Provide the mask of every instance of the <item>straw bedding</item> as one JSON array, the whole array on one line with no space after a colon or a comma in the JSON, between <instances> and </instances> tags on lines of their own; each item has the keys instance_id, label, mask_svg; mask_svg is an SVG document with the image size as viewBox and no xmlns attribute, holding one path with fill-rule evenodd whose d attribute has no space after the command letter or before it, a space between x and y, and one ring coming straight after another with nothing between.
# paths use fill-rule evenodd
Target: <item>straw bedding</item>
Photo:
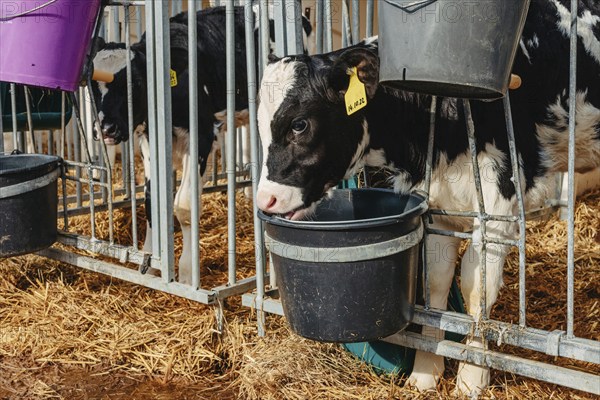
<instances>
[{"instance_id":1,"label":"straw bedding","mask_svg":"<svg viewBox=\"0 0 600 400\"><path fill-rule=\"evenodd\" d=\"M436 393L420 394L402 387L403 377L379 376L334 344L322 344L303 339L291 334L280 316L267 316L267 337L258 337L254 313L240 305L239 296L221 303L225 318L222 331L217 331L217 307L203 305L35 256L0 260L0 399L378 399L451 398L457 363L451 360ZM528 222L527 268L528 324L548 330L566 329L566 225L555 216L548 221ZM600 311L600 190L581 197L577 205L575 331L581 337L600 339L599 319ZM213 287L226 281L227 249L226 196L218 193L203 196L204 208L201 224L201 247L203 287ZM493 386L486 391L484 398L509 399L592 399L591 395L494 370L492 377ZM239 211L237 223L239 278L252 275L254 257L251 203L241 195L236 199ZM493 311L493 318L515 322L518 317L518 255L513 251L506 265L505 286ZM599 366L540 355L502 345L503 351L600 374ZM89 217L71 218L70 229L89 234ZM131 217L129 210L118 210L114 214L118 226L127 226ZM117 243L130 243L131 238L118 229ZM105 237L108 229L99 216L98 236ZM143 213L139 210L141 239L144 231ZM181 233L176 233L176 250L180 251Z\"/></svg>"}]
</instances>

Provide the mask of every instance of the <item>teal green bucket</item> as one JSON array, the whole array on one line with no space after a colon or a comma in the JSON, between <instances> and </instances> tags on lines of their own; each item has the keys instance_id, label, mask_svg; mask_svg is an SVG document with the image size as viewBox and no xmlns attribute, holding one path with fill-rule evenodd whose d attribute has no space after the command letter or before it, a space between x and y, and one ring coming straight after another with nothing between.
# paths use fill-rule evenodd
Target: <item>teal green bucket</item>
<instances>
[{"instance_id":1,"label":"teal green bucket","mask_svg":"<svg viewBox=\"0 0 600 400\"><path fill-rule=\"evenodd\" d=\"M415 355L415 349L405 347L382 341L373 341L369 342L347 343L342 344L342 347L351 353L361 361L371 366L375 372L384 374L401 375L409 375L412 371ZM452 311L464 313L465 311L461 295L456 281L453 281L448 300L448 308ZM457 334L450 332L446 332L445 339L459 342L463 339L462 335Z\"/></svg>"}]
</instances>

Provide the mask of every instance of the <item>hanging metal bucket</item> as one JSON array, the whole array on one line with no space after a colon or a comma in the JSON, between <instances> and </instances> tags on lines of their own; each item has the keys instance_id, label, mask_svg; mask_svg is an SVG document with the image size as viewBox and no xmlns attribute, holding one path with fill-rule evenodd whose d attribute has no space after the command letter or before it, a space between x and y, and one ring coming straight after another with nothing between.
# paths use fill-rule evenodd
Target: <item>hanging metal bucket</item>
<instances>
[{"instance_id":1,"label":"hanging metal bucket","mask_svg":"<svg viewBox=\"0 0 600 400\"><path fill-rule=\"evenodd\" d=\"M481 0L473 1L451 0L382 0L379 9L379 33L380 82L385 85L396 87L404 90L448 97L492 99L504 96L508 87L512 66L531 0Z\"/></svg>"}]
</instances>

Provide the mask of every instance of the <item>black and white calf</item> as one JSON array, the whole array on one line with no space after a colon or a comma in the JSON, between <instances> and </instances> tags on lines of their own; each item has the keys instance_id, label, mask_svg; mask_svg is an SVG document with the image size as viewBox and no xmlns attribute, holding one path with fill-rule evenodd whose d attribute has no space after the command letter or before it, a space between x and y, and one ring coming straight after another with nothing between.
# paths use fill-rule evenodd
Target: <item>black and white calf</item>
<instances>
[{"instance_id":1,"label":"black and white calf","mask_svg":"<svg viewBox=\"0 0 600 400\"><path fill-rule=\"evenodd\" d=\"M102 136L106 144L116 144L129 139L127 104L126 58L130 57L132 66L133 88L133 119L134 127L144 124L148 116L147 106L146 45L144 37L140 42L132 45L129 55L123 43L105 43L94 59L95 69L113 73L114 79L112 83L93 82L92 89L94 93ZM176 193L174 205L175 214L182 228L183 248L179 261L179 282L191 283L191 175L188 147L189 135L188 48L187 13L181 13L170 19L171 68L177 75L177 85L172 88L173 156L174 168L183 171L181 183ZM196 74L198 79L199 154L200 160L200 175L204 174L207 159L215 141L214 128L216 122L215 113L222 120L222 110L226 109L226 55L225 40L226 16L225 7L216 7L197 12L197 48L199 64ZM248 98L245 39L245 19L243 7L235 7L234 12L236 99L236 110L247 110ZM140 149L143 156L146 181L146 198L147 232L143 250L151 252L150 189L150 154L146 131L140 138ZM310 24L304 24L305 36L310 36ZM200 182L199 194L202 192L202 178Z\"/></svg>"},{"instance_id":2,"label":"black and white calf","mask_svg":"<svg viewBox=\"0 0 600 400\"><path fill-rule=\"evenodd\" d=\"M431 98L383 87L378 84L378 38L371 38L355 46L328 54L309 57L302 55L275 60L267 67L261 86L258 120L265 158L256 201L262 210L296 220L309 216L315 204L332 190L341 179L349 178L365 165L384 168L392 172L390 183L396 191L406 193L424 184ZM517 147L522 165L523 182L528 204L535 204L546 198L552 172L565 170L567 166L568 131L569 0L533 0L513 71L524 79L522 87L510 93ZM431 196L431 207L464 211L477 209L477 199L467 138L463 102L447 98L438 100ZM580 2L576 151L576 170L585 171L600 166L600 5L594 0L584 0ZM485 203L488 214L516 215L517 202L513 185L502 101L485 102L473 101L472 108ZM502 269L509 247L493 244L487 244L487 310L480 309L481 232L478 220L447 218L434 220L438 227L459 230L473 229L474 236L461 267L461 284L468 311L476 320L492 308L502 284ZM432 307L445 310L458 255L459 239L430 235L429 249L443 249L443 256L428 260ZM444 368L443 357L418 351L409 383L422 390L434 388ZM477 395L489 382L489 369L462 362L458 372L457 389L462 394ZM366 85L368 106L350 116L346 115L344 95L349 83L347 70L357 66L360 80ZM518 227L508 222L487 222L487 234L499 238L514 237ZM443 332L425 327L424 334L441 338ZM470 345L483 346L478 340L471 340Z\"/></svg>"}]
</instances>

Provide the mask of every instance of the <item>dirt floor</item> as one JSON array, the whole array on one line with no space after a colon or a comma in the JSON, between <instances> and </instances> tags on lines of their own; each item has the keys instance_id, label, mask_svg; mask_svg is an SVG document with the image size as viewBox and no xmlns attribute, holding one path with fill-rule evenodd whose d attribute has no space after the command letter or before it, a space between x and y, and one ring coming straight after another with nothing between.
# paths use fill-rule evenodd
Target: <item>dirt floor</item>
<instances>
[{"instance_id":1,"label":"dirt floor","mask_svg":"<svg viewBox=\"0 0 600 400\"><path fill-rule=\"evenodd\" d=\"M402 386L404 377L379 375L335 344L323 344L303 339L290 333L282 317L267 316L267 337L257 336L256 317L236 296L223 302L225 321L222 331L217 330L215 307L200 304L79 269L36 256L25 256L0 260L0 399L279 399L453 399L457 362L447 361L448 368L436 392L421 394ZM566 329L566 225L555 216L549 220L528 223L527 271L528 319L531 326L548 330ZM600 190L582 197L577 206L576 293L576 335L600 340ZM224 226L226 198L218 193L205 196L201 233L203 283L210 285L226 276L226 236ZM492 385L482 397L490 399L595 399L592 395L493 370ZM493 318L514 322L518 314L518 256L513 252L505 267L505 286L493 311ZM253 258L250 202L240 198L237 203L242 211L238 221L238 237L249 245L239 247L238 260L248 267L240 269L240 277L252 275ZM600 366L540 355L502 345L503 351L597 374L600 386ZM125 223L132 217L125 211L116 213L118 223ZM85 230L73 219L69 227Z\"/></svg>"}]
</instances>

